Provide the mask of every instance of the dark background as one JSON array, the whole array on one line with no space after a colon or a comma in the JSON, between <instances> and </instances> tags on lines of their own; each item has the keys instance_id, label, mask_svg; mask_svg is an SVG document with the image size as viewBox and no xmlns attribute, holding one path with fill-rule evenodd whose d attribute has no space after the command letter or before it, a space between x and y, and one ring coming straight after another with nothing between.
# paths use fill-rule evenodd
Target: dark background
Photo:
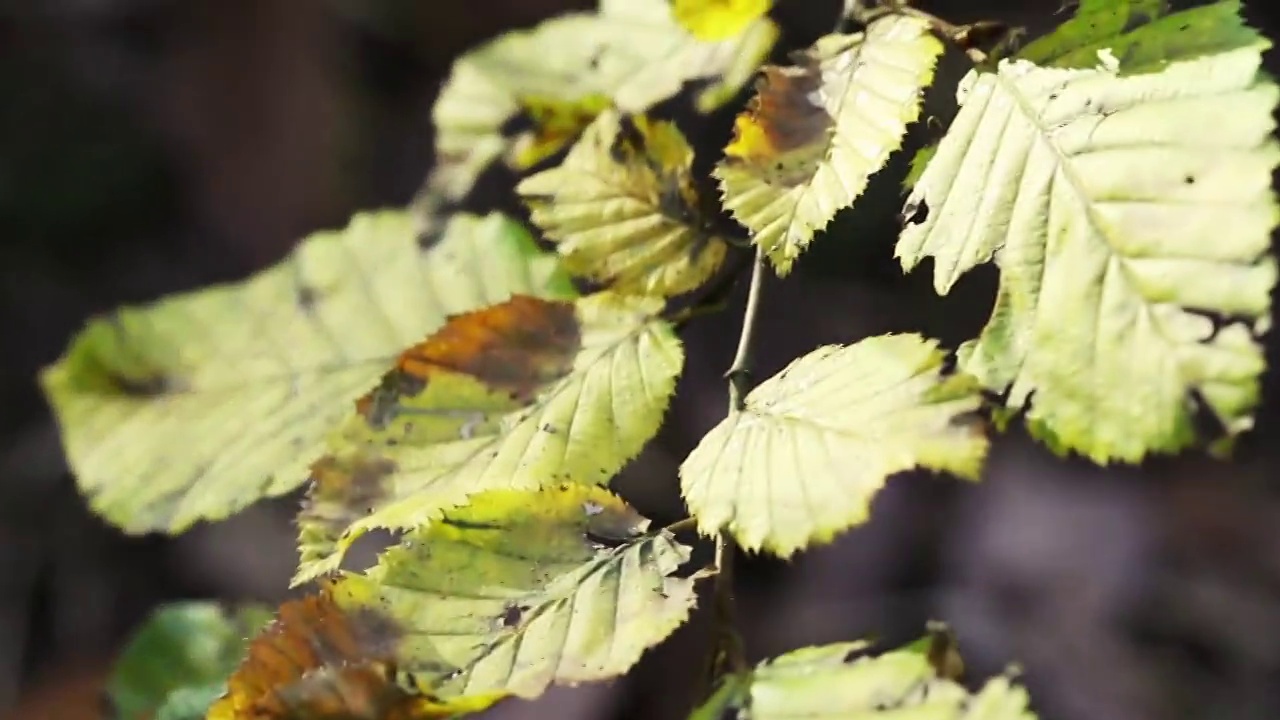
<instances>
[{"instance_id":1,"label":"dark background","mask_svg":"<svg viewBox=\"0 0 1280 720\"><path fill-rule=\"evenodd\" d=\"M261 504L230 521L174 538L125 538L89 515L66 472L54 426L33 380L89 314L170 292L237 278L278 259L309 230L339 225L356 209L407 202L430 162L429 105L454 56L490 36L587 2L555 0L0 0L0 370L0 715L27 720L96 718L98 688L120 643L157 602L184 597L279 600L295 563L292 497ZM1021 662L1043 717L1053 720L1275 719L1280 711L1280 404L1273 372L1259 426L1228 465L1191 454L1133 469L1105 469L1056 459L1015 432L996 441L985 482L976 486L914 474L893 480L875 503L873 522L788 563L747 561L739 600L749 653L756 659L797 646L875 634L892 642L917 635L929 617L949 620L978 676ZM995 271L973 272L945 302L931 295L925 268L904 279L891 258L904 153L851 213L845 213L787 282L769 282L759 346L762 377L814 346L892 330L920 330L955 343L977 332L990 301ZM724 410L723 379L740 322L733 311L693 322L685 333L689 360L667 429L625 473L621 488L640 508L662 519L678 514L675 467ZM623 681L551 692L542 702L502 704L491 718L683 718L708 627L700 615ZM1044 28L1060 0L935 0L921 5L957 22L996 17ZM788 43L805 43L830 22L832 1L782 0ZM946 118L949 89L930 95L929 111ZM1259 7L1249 17L1264 28L1275 28L1275 10ZM940 73L947 89L964 69L953 58ZM723 122L710 136L722 144L728 129Z\"/></svg>"}]
</instances>

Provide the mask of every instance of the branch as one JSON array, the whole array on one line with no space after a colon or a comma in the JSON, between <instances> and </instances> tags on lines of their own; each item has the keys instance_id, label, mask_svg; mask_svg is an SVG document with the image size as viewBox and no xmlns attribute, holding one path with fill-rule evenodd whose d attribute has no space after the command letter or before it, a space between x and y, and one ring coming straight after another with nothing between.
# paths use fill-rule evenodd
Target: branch
<instances>
[{"instance_id":1,"label":"branch","mask_svg":"<svg viewBox=\"0 0 1280 720\"><path fill-rule=\"evenodd\" d=\"M708 695L716 680L727 671L736 673L745 672L748 668L742 642L736 630L736 612L733 593L735 546L727 534L722 530L715 538L715 564L717 571L714 588L713 642L708 661L705 681ZM767 263L763 250L758 247L754 260L738 345L732 363L725 375L728 381L729 399L728 414L732 415L745 410L745 397L750 388L751 354L764 276L767 271Z\"/></svg>"},{"instance_id":2,"label":"branch","mask_svg":"<svg viewBox=\"0 0 1280 720\"><path fill-rule=\"evenodd\" d=\"M750 387L750 371L752 343L757 317L763 279L766 271L766 260L763 250L757 249L752 271L738 346L732 363L725 375L729 382L729 413L741 412L745 406L745 396Z\"/></svg>"}]
</instances>

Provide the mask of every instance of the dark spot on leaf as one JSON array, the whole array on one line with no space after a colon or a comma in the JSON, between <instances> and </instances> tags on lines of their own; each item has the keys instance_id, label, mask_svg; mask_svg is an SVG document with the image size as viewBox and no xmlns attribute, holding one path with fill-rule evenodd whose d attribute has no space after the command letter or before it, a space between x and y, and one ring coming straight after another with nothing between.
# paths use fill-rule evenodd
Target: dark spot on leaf
<instances>
[{"instance_id":1,"label":"dark spot on leaf","mask_svg":"<svg viewBox=\"0 0 1280 720\"><path fill-rule=\"evenodd\" d=\"M430 227L419 232L416 239L417 245L421 251L426 251L438 245L443 238L445 225L442 223L432 223Z\"/></svg>"},{"instance_id":2,"label":"dark spot on leaf","mask_svg":"<svg viewBox=\"0 0 1280 720\"><path fill-rule=\"evenodd\" d=\"M322 524L334 530L344 529L388 496L387 478L398 469L395 463L385 458L360 456L352 458L337 458L328 454L311 465L311 490L308 502L302 511L302 517ZM343 537L350 535L348 530Z\"/></svg>"},{"instance_id":3,"label":"dark spot on leaf","mask_svg":"<svg viewBox=\"0 0 1280 720\"><path fill-rule=\"evenodd\" d=\"M930 210L927 200L922 197L918 201L912 202L909 201L902 211L900 218L904 225L915 225L922 224L927 221Z\"/></svg>"},{"instance_id":4,"label":"dark spot on leaf","mask_svg":"<svg viewBox=\"0 0 1280 720\"><path fill-rule=\"evenodd\" d=\"M158 374L142 377L130 377L109 371L106 372L107 380L114 390L124 395L137 398L152 398L181 391L184 386L169 375Z\"/></svg>"},{"instance_id":5,"label":"dark spot on leaf","mask_svg":"<svg viewBox=\"0 0 1280 720\"><path fill-rule=\"evenodd\" d=\"M400 398L417 395L426 388L426 380L397 368L384 375L378 386L362 399L357 402L357 410L374 429L382 429L395 419L399 411Z\"/></svg>"},{"instance_id":6,"label":"dark spot on leaf","mask_svg":"<svg viewBox=\"0 0 1280 720\"><path fill-rule=\"evenodd\" d=\"M485 530L506 532L508 527L499 523L486 523L460 519L446 515L439 520L443 524L463 530L480 531Z\"/></svg>"},{"instance_id":7,"label":"dark spot on leaf","mask_svg":"<svg viewBox=\"0 0 1280 720\"><path fill-rule=\"evenodd\" d=\"M1189 174L1184 177L1184 183L1188 185L1193 185L1196 181L1194 175Z\"/></svg>"},{"instance_id":8,"label":"dark spot on leaf","mask_svg":"<svg viewBox=\"0 0 1280 720\"><path fill-rule=\"evenodd\" d=\"M526 606L522 606L515 604L509 604L504 610L499 619L500 627L509 628L517 627L523 618L524 614L528 609Z\"/></svg>"},{"instance_id":9,"label":"dark spot on leaf","mask_svg":"<svg viewBox=\"0 0 1280 720\"><path fill-rule=\"evenodd\" d=\"M541 431L550 434L554 434L558 432L556 427L549 423L544 423L541 427Z\"/></svg>"},{"instance_id":10,"label":"dark spot on leaf","mask_svg":"<svg viewBox=\"0 0 1280 720\"><path fill-rule=\"evenodd\" d=\"M309 313L313 311L319 299L319 293L313 288L304 284L298 284L295 289L295 301L300 310L304 312Z\"/></svg>"}]
</instances>

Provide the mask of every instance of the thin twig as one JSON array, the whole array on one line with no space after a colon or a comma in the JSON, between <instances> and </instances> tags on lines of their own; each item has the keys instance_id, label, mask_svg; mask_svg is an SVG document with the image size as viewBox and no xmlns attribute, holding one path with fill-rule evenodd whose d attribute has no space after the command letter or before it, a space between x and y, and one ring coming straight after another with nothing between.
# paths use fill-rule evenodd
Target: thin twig
<instances>
[{"instance_id":1,"label":"thin twig","mask_svg":"<svg viewBox=\"0 0 1280 720\"><path fill-rule=\"evenodd\" d=\"M736 628L736 611L734 597L734 561L736 549L731 538L722 530L716 537L715 550L715 563L713 637L704 680L708 694L718 678L726 672L740 673L748 670L744 649ZM745 410L745 397L751 386L752 345L759 313L761 290L767 269L767 261L763 250L758 248L754 259L739 341L731 366L726 373L729 393L728 414L732 415Z\"/></svg>"},{"instance_id":2,"label":"thin twig","mask_svg":"<svg viewBox=\"0 0 1280 720\"><path fill-rule=\"evenodd\" d=\"M725 375L729 382L729 413L739 412L745 408L745 396L750 386L751 349L758 313L763 278L767 270L767 263L763 250L758 249L754 260L741 331L737 349L731 365Z\"/></svg>"}]
</instances>

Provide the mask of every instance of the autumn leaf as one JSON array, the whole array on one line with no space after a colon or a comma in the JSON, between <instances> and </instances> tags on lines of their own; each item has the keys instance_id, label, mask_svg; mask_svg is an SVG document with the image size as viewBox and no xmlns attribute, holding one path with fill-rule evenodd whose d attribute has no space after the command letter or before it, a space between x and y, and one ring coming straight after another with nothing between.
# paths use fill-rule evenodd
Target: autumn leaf
<instances>
[{"instance_id":1,"label":"autumn leaf","mask_svg":"<svg viewBox=\"0 0 1280 720\"><path fill-rule=\"evenodd\" d=\"M1270 325L1270 293L1276 279L1276 262L1267 250L1280 217L1271 176L1280 159L1272 116L1280 91L1260 70L1261 51L1270 44L1255 35L1252 47L1238 47L1239 18L1217 12L1218 26L1186 24L1206 36L1189 46L1190 60L1173 55L1162 69L1127 75L1119 54L1099 51L1091 68L1044 68L1021 59L1002 63L995 72L972 72L959 89L960 112L909 197L903 214L907 222L896 250L905 270L932 256L935 290L945 294L970 267L994 260L1002 272L995 308L981 335L958 353L961 367L1003 398L1009 412L1023 411L1031 432L1059 453L1078 452L1098 462L1137 462L1152 452L1175 452L1197 441L1198 418L1213 418L1219 449L1251 427L1265 361L1258 337ZM1215 36L1228 50L1204 55ZM1184 47L1171 39L1164 53ZM1166 33L1183 26L1160 23Z\"/></svg>"},{"instance_id":2,"label":"autumn leaf","mask_svg":"<svg viewBox=\"0 0 1280 720\"><path fill-rule=\"evenodd\" d=\"M357 402L357 411L330 439L328 453L313 465L311 490L299 520L302 560L296 583L336 569L347 546L371 528L405 529L423 525L476 492L492 489L531 489L562 482L605 484L656 433L683 363L683 350L670 325L655 314L664 306L659 299L602 293L571 302L522 297L453 318L433 336L406 351L376 389Z\"/></svg>"},{"instance_id":3,"label":"autumn leaf","mask_svg":"<svg viewBox=\"0 0 1280 720\"><path fill-rule=\"evenodd\" d=\"M436 201L458 199L467 193L481 172L498 159L515 170L524 170L569 146L597 115L611 105L627 113L639 113L679 92L686 82L702 83L695 104L706 113L732 98L751 77L775 41L779 30L767 17L756 17L731 36L713 41L700 40L678 24L667 0L603 0L597 12L569 14L546 21L531 30L512 31L462 56L456 62L433 110L438 163L428 183Z\"/></svg>"},{"instance_id":4,"label":"autumn leaf","mask_svg":"<svg viewBox=\"0 0 1280 720\"><path fill-rule=\"evenodd\" d=\"M260 498L288 493L306 479L308 466L322 451L324 438L394 362L397 353L440 326L446 316L504 300L516 293L568 298L574 291L553 257L541 252L521 227L499 215L452 217L439 236L419 241L409 215L399 210L357 215L345 230L311 235L286 260L242 282L169 297L147 306L124 308L88 324L57 363L44 371L41 381L61 427L63 442L81 489L97 512L130 533L182 531L201 519L222 519Z\"/></svg>"},{"instance_id":5,"label":"autumn leaf","mask_svg":"<svg viewBox=\"0 0 1280 720\"><path fill-rule=\"evenodd\" d=\"M722 263L728 246L708 229L691 176L693 151L673 123L609 112L599 117L560 165L523 180L516 189L531 206L533 221L555 242L569 272L604 282L617 292L669 296L695 289L709 278Z\"/></svg>"},{"instance_id":6,"label":"autumn leaf","mask_svg":"<svg viewBox=\"0 0 1280 720\"><path fill-rule=\"evenodd\" d=\"M500 698L477 698L468 703L447 704L433 695L406 688L397 669L394 644L404 638L404 628L376 609L341 606L327 589L319 593L283 603L271 624L251 642L246 658L227 681L227 692L210 707L206 720L299 720L303 718L324 718L334 720L424 720L448 718L465 711L483 709Z\"/></svg>"},{"instance_id":7,"label":"autumn leaf","mask_svg":"<svg viewBox=\"0 0 1280 720\"><path fill-rule=\"evenodd\" d=\"M917 467L949 472L976 480L987 448L986 438L969 418L981 402L973 379L943 372L944 354L935 343L914 335L889 335L869 338L850 346L825 346L798 359L749 393L743 410L736 411L705 435L680 468L683 494L702 534L711 535L726 529L747 551L763 549L786 558L802 548L830 540L837 532L868 519L872 499L891 474Z\"/></svg>"},{"instance_id":8,"label":"autumn leaf","mask_svg":"<svg viewBox=\"0 0 1280 720\"><path fill-rule=\"evenodd\" d=\"M143 720L197 708L201 718L211 699L221 693L224 680L240 661L248 638L267 622L271 611L251 605L231 612L216 603L191 601L163 606L153 614L130 641L118 658L107 688L112 717L118 720Z\"/></svg>"},{"instance_id":9,"label":"autumn leaf","mask_svg":"<svg viewBox=\"0 0 1280 720\"><path fill-rule=\"evenodd\" d=\"M937 636L930 636L906 646L875 655L869 654L867 642L847 642L796 650L764 662L749 672L726 676L710 698L691 715L689 720L717 720L731 717L740 720L781 720L801 717L813 720L834 720L846 718L916 718L932 720L1034 720L1027 692L1006 674L987 680L975 693L938 670L935 655Z\"/></svg>"},{"instance_id":10,"label":"autumn leaf","mask_svg":"<svg viewBox=\"0 0 1280 720\"><path fill-rule=\"evenodd\" d=\"M752 22L766 14L772 5L772 0L671 0L675 19L682 26L698 39L712 41L722 40L738 35Z\"/></svg>"},{"instance_id":11,"label":"autumn leaf","mask_svg":"<svg viewBox=\"0 0 1280 720\"><path fill-rule=\"evenodd\" d=\"M928 23L915 17L891 15L873 22L863 34L826 36L798 56L799 66L766 68L748 109L735 120L735 136L713 174L719 179L725 208L753 233L753 241L766 251L778 273L785 275L812 239L841 209L850 206L864 190L871 175L881 169L892 152L900 147L906 129L919 115L921 90L929 84L942 44L929 33Z\"/></svg>"},{"instance_id":12,"label":"autumn leaf","mask_svg":"<svg viewBox=\"0 0 1280 720\"><path fill-rule=\"evenodd\" d=\"M506 696L535 697L553 683L570 684L613 677L627 671L646 649L660 642L685 620L695 601L695 577L675 577L691 552L665 531L649 531L647 520L602 487L567 484L533 491L492 490L474 495L470 505L446 512L438 521L410 533L365 574L346 573L328 583L323 594L285 605L275 626L253 643L249 658L229 682L230 691L209 720L264 720L303 716L299 709L333 713L345 702L348 714L322 717L432 718L482 709Z\"/></svg>"}]
</instances>

